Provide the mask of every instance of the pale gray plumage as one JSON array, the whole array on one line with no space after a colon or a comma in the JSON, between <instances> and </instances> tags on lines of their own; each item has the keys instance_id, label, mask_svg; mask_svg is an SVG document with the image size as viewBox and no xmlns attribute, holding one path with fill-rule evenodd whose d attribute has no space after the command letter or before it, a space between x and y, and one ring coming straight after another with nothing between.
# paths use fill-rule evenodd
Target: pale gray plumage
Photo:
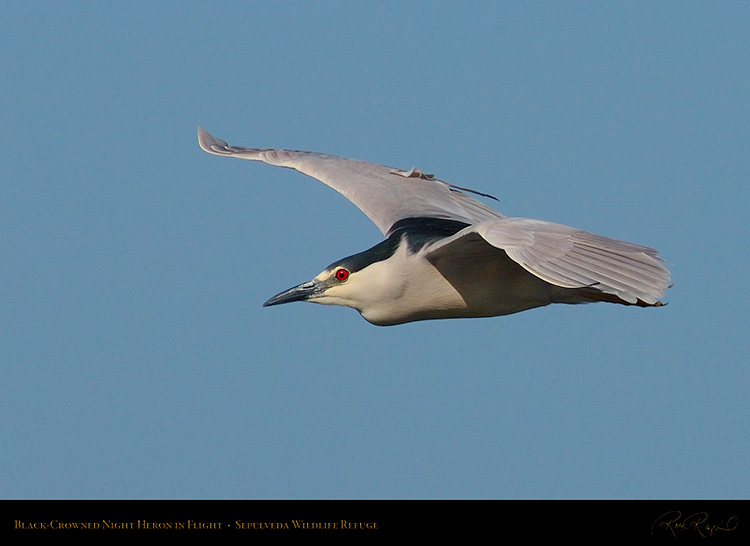
<instances>
[{"instance_id":1,"label":"pale gray plumage","mask_svg":"<svg viewBox=\"0 0 750 546\"><path fill-rule=\"evenodd\" d=\"M333 263L314 279L271 298L265 305L302 301L353 307L373 324L388 325L424 319L475 317L503 315L553 303L581 303L601 301L642 306L659 306L671 277L655 250L550 222L521 218L507 218L466 193L480 193L447 183L416 169L405 170L317 153L277 149L259 149L230 146L199 127L198 138L201 149L216 155L231 156L294 169L317 179L346 197L372 220L388 239L371 249Z\"/></svg>"}]
</instances>

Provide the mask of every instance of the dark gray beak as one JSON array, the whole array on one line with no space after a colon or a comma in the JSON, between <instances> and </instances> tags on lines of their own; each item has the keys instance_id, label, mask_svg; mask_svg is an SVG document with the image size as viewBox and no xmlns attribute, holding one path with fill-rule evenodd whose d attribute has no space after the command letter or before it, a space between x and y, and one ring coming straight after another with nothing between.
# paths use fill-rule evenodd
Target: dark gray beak
<instances>
[{"instance_id":1,"label":"dark gray beak","mask_svg":"<svg viewBox=\"0 0 750 546\"><path fill-rule=\"evenodd\" d=\"M315 297L325 289L325 285L313 280L301 284L280 293L272 297L263 304L264 307L300 301L306 301Z\"/></svg>"}]
</instances>

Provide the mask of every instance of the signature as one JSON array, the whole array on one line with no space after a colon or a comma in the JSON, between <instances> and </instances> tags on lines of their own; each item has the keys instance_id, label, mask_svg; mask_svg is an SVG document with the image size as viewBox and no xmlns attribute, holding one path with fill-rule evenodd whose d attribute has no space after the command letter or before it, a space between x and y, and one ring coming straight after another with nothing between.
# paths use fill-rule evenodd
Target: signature
<instances>
[{"instance_id":1,"label":"signature","mask_svg":"<svg viewBox=\"0 0 750 546\"><path fill-rule=\"evenodd\" d=\"M720 532L729 532L737 529L738 521L737 516L731 516L724 522L713 523L708 521L709 517L706 512L697 512L684 517L680 511L671 511L664 514L655 520L651 527L651 534L654 535L655 529L662 528L669 531L677 539L677 532L691 531L696 532L702 537L708 537Z\"/></svg>"}]
</instances>

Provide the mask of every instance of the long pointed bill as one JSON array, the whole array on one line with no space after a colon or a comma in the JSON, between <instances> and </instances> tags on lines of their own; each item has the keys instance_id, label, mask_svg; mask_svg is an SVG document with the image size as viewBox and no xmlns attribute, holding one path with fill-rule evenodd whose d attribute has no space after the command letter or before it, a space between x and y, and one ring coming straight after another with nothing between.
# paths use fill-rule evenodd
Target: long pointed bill
<instances>
[{"instance_id":1,"label":"long pointed bill","mask_svg":"<svg viewBox=\"0 0 750 546\"><path fill-rule=\"evenodd\" d=\"M325 285L313 280L301 284L280 293L272 297L263 304L264 307L299 301L306 301L312 299L319 293L325 289Z\"/></svg>"}]
</instances>

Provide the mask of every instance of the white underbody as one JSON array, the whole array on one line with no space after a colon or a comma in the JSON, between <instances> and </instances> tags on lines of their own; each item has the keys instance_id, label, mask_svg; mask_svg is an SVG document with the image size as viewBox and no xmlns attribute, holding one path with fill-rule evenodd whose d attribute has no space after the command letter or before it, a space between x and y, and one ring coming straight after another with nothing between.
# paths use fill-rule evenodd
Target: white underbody
<instances>
[{"instance_id":1,"label":"white underbody","mask_svg":"<svg viewBox=\"0 0 750 546\"><path fill-rule=\"evenodd\" d=\"M505 315L553 303L577 303L587 301L572 290L561 289L534 276L513 261L500 249L489 249L490 245L467 245L458 253L454 251L427 259L429 246L415 254L409 254L406 243L402 242L397 251L390 259L375 263L351 276L347 283L328 290L323 297L309 300L321 304L344 305L357 309L366 320L377 325L392 325L419 320L482 317ZM349 293L348 286L356 286L356 294Z\"/></svg>"}]
</instances>

